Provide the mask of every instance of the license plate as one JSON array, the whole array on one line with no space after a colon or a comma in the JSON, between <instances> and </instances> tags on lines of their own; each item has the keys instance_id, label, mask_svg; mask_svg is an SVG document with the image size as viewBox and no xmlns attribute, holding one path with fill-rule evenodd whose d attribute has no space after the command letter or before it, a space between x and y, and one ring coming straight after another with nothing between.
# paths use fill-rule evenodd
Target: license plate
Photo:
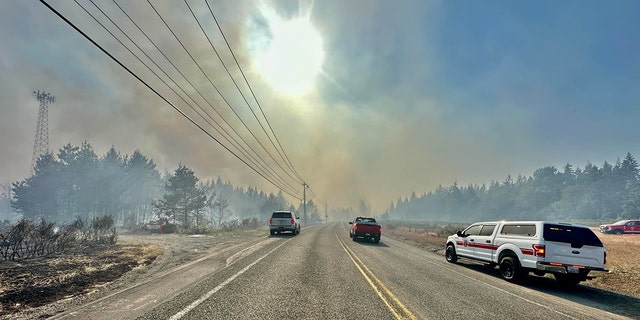
<instances>
[{"instance_id":1,"label":"license plate","mask_svg":"<svg viewBox=\"0 0 640 320\"><path fill-rule=\"evenodd\" d=\"M567 267L567 272L570 273L579 273L579 268L572 267L568 266L570 267Z\"/></svg>"}]
</instances>

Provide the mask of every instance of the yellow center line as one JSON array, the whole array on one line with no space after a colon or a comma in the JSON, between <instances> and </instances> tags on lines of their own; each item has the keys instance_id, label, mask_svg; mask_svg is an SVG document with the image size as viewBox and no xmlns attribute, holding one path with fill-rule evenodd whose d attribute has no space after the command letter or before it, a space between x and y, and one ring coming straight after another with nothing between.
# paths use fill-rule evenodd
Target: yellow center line
<instances>
[{"instance_id":1,"label":"yellow center line","mask_svg":"<svg viewBox=\"0 0 640 320\"><path fill-rule=\"evenodd\" d=\"M408 319L415 320L417 319L409 310L382 282L362 261L338 236L336 232L336 236L343 249L357 268L384 303L394 316L397 319ZM400 310L397 310L389 300L390 298Z\"/></svg>"}]
</instances>

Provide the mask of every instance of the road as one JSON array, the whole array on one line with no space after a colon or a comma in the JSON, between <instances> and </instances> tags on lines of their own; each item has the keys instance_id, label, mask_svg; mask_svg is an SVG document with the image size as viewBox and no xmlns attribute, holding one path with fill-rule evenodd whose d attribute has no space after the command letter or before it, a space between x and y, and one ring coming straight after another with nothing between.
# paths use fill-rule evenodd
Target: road
<instances>
[{"instance_id":1,"label":"road","mask_svg":"<svg viewBox=\"0 0 640 320\"><path fill-rule=\"evenodd\" d=\"M266 236L258 241L243 243L209 255L149 281L123 290L79 308L57 315L56 319L471 319L619 319L640 318L640 300L580 285L570 290L558 288L552 279L531 277L524 284L512 284L500 279L496 271L471 263L453 265L446 262L442 256L384 236L379 244L352 241L348 236L347 223L331 223L306 228L297 236L284 235Z\"/></svg>"}]
</instances>

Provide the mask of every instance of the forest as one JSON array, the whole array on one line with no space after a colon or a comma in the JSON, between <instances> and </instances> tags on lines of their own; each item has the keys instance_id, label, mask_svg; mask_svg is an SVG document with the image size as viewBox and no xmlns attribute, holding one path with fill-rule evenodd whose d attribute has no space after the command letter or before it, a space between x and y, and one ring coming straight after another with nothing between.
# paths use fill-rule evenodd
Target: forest
<instances>
[{"instance_id":1,"label":"forest","mask_svg":"<svg viewBox=\"0 0 640 320\"><path fill-rule=\"evenodd\" d=\"M509 174L503 182L494 181L489 185L474 185L460 186L456 183L448 187L439 186L436 190L417 196L414 191L409 198L401 198L391 204L382 217L397 220L430 220L460 222L495 220L534 220L577 221L609 221L626 218L640 218L640 185L638 164L632 154L628 153L624 159L616 161L615 166L605 161L600 167L590 163L581 168L566 164L562 170L549 166L538 169L529 177L519 175L514 179Z\"/></svg>"},{"instance_id":2,"label":"forest","mask_svg":"<svg viewBox=\"0 0 640 320\"><path fill-rule=\"evenodd\" d=\"M187 166L179 165L175 172L159 173L154 161L138 150L129 155L123 155L113 147L104 156L98 156L88 142L84 142L79 146L68 144L61 148L56 155L50 153L40 157L31 176L12 184L12 195L10 202L11 208L23 218L34 220L42 219L63 224L79 219L89 220L101 216L113 216L116 226L134 227L162 218L186 228L201 227L219 228L223 223L237 223L242 220L255 218L266 221L271 211L287 209L295 211L296 207L288 203L282 194L265 193L253 187L237 188L221 179L202 181ZM307 203L307 215L309 223L319 220L316 204L310 199Z\"/></svg>"},{"instance_id":3,"label":"forest","mask_svg":"<svg viewBox=\"0 0 640 320\"><path fill-rule=\"evenodd\" d=\"M6 187L0 196L0 213L10 206L15 214L11 220L16 220L21 217L34 220L41 219L61 223L73 221L79 218L89 220L102 215L112 215L117 226L137 226L161 217L186 227L203 226L219 229L224 223L233 223L252 218L267 222L270 211L283 209L295 211L302 215L302 202L295 206L287 202L282 193L268 194L254 187L238 188L220 179L201 181L191 169L181 164L174 172L159 173L153 160L138 150L129 155L122 154L113 147L104 155L98 156L89 143L85 142L79 146L65 145L57 153L44 155L37 161L34 174L11 185L11 198ZM613 165L606 161L599 166L588 163L583 169L567 163L560 171L552 165L538 169L530 176L518 175L515 179L509 174L502 182L492 181L489 185L443 186L419 196L415 193L391 203L388 209L381 213L372 212L364 200L358 208L331 209L333 218L346 221L357 215L371 215L383 220L410 220L462 222L504 219L514 220L603 221L640 217L640 176L637 160L628 152L624 159L618 159ZM307 224L318 222L325 219L312 199L307 200Z\"/></svg>"}]
</instances>

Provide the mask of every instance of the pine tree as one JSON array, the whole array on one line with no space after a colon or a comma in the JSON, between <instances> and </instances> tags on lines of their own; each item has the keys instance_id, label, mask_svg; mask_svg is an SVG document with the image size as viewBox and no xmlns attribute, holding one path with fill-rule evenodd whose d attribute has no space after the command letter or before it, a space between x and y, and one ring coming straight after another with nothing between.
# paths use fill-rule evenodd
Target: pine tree
<instances>
[{"instance_id":1,"label":"pine tree","mask_svg":"<svg viewBox=\"0 0 640 320\"><path fill-rule=\"evenodd\" d=\"M167 192L162 199L154 205L161 210L167 215L173 217L174 221L179 218L185 228L189 228L193 219L198 211L202 210L205 206L207 200L205 190L197 187L198 179L192 170L183 165L179 165L174 174L168 178L165 188Z\"/></svg>"}]
</instances>

